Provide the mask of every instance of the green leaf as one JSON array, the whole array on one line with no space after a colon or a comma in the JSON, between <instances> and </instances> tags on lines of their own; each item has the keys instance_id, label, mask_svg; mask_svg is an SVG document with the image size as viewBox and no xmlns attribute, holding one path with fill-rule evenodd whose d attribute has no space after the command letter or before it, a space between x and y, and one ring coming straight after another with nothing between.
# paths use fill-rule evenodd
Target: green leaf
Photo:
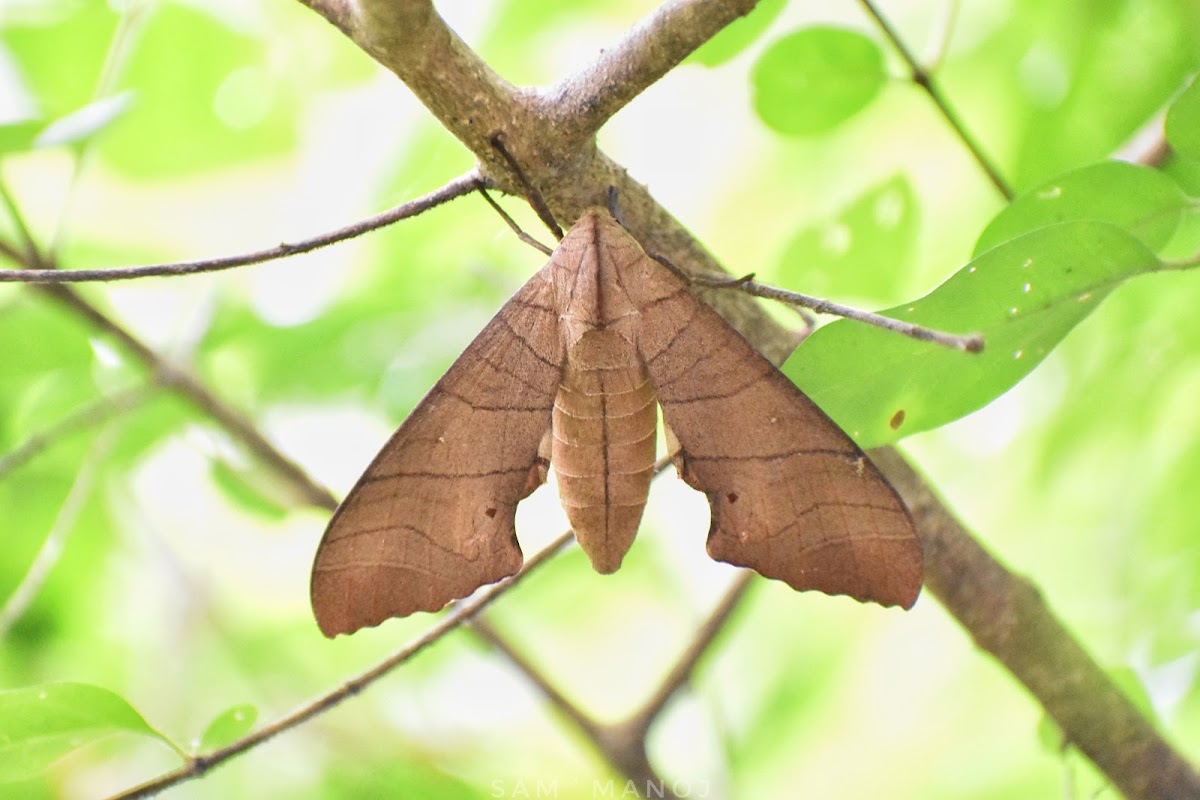
<instances>
[{"instance_id":1,"label":"green leaf","mask_svg":"<svg viewBox=\"0 0 1200 800\"><path fill-rule=\"evenodd\" d=\"M754 68L752 76L755 110L768 126L785 135L806 136L825 132L842 123L860 111L874 98L886 81L883 54L874 41L854 31L831 27L809 27L777 40L760 57Z\"/></svg>"},{"instance_id":2,"label":"green leaf","mask_svg":"<svg viewBox=\"0 0 1200 800\"><path fill-rule=\"evenodd\" d=\"M22 780L42 773L56 760L67 753L111 733L123 731L156 738L174 747L172 743L148 724L122 697L108 690L88 684L64 682L0 691L0 782Z\"/></svg>"},{"instance_id":3,"label":"green leaf","mask_svg":"<svg viewBox=\"0 0 1200 800\"><path fill-rule=\"evenodd\" d=\"M256 706L249 704L238 704L227 709L212 720L199 740L199 748L201 752L211 751L225 746L239 739L253 727L257 719L258 712Z\"/></svg>"},{"instance_id":4,"label":"green leaf","mask_svg":"<svg viewBox=\"0 0 1200 800\"><path fill-rule=\"evenodd\" d=\"M733 21L712 38L697 49L683 63L697 63L709 67L715 67L732 59L754 42L770 25L786 5L786 0L762 0L746 15Z\"/></svg>"},{"instance_id":5,"label":"green leaf","mask_svg":"<svg viewBox=\"0 0 1200 800\"><path fill-rule=\"evenodd\" d=\"M903 175L897 175L863 193L831 220L823 221L800 230L787 245L781 261L780 278L785 285L803 286L809 293L871 296L887 292L890 284L904 275L912 255L917 233L917 201L911 185Z\"/></svg>"},{"instance_id":6,"label":"green leaf","mask_svg":"<svg viewBox=\"0 0 1200 800\"><path fill-rule=\"evenodd\" d=\"M1089 165L1066 173L1017 198L994 218L981 235L975 247L975 255L1037 228L1071 220L1099 220L1122 228L1156 251L1168 243L1190 203L1186 195L1173 180L1153 169L1123 162L1106 161Z\"/></svg>"},{"instance_id":7,"label":"green leaf","mask_svg":"<svg viewBox=\"0 0 1200 800\"><path fill-rule=\"evenodd\" d=\"M1115 226L1094 221L1072 221L1042 228L986 251L923 299L880 312L887 316L953 332L981 331L987 340L983 353L969 354L915 340L863 324L840 320L819 329L785 364L784 372L864 448L888 444L906 435L938 427L982 407L1017 383L1077 324L1089 314L1115 285L1134 275L1155 269L1160 262L1141 242Z\"/></svg>"},{"instance_id":8,"label":"green leaf","mask_svg":"<svg viewBox=\"0 0 1200 800\"><path fill-rule=\"evenodd\" d=\"M1173 103L1168 110L1165 121L1165 134L1168 141L1177 152L1192 158L1200 158L1200 79L1195 79Z\"/></svg>"}]
</instances>

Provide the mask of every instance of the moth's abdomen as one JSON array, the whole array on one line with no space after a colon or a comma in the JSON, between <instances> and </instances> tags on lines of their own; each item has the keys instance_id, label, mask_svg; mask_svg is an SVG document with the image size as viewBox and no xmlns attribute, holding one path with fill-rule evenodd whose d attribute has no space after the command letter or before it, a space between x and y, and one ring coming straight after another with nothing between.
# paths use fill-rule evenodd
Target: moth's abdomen
<instances>
[{"instance_id":1,"label":"moth's abdomen","mask_svg":"<svg viewBox=\"0 0 1200 800\"><path fill-rule=\"evenodd\" d=\"M591 330L570 349L553 413L551 462L557 477L561 499L579 543L599 573L615 572L636 535L648 494L655 456L656 397L643 364L625 339L611 331Z\"/></svg>"}]
</instances>

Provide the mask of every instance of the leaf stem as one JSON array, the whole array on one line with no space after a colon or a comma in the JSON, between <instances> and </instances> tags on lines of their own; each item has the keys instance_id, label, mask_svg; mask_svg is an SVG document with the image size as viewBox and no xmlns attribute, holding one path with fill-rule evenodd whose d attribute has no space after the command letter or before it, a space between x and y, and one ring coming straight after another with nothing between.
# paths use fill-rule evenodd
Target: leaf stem
<instances>
[{"instance_id":1,"label":"leaf stem","mask_svg":"<svg viewBox=\"0 0 1200 800\"><path fill-rule=\"evenodd\" d=\"M874 20L908 66L911 80L926 93L993 185L1004 198L1011 201L1014 196L1014 191L985 152L980 144L965 126L933 78L932 73L921 64L890 23L876 7L872 0L858 0L864 9Z\"/></svg>"}]
</instances>

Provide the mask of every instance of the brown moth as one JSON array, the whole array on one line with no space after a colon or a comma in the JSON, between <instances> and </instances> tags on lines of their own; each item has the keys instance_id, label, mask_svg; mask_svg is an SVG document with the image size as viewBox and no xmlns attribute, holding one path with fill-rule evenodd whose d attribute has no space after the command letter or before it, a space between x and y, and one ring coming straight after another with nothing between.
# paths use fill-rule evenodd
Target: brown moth
<instances>
[{"instance_id":1,"label":"brown moth","mask_svg":"<svg viewBox=\"0 0 1200 800\"><path fill-rule=\"evenodd\" d=\"M432 611L519 570L523 560L514 532L515 506L545 480L549 463L555 466L563 504L580 545L598 573L617 570L639 527L655 460L656 406L661 404L672 459L684 481L710 498L712 518L706 549L712 557L786 582L797 590L814 590L908 608L914 603L922 582L922 554L911 519L893 488L845 433L711 308L691 294L684 280L651 258L606 210L590 209L576 222L542 268L507 302L397 430L334 514L317 551L312 578L312 604L319 627L329 637L420 611Z\"/></svg>"}]
</instances>

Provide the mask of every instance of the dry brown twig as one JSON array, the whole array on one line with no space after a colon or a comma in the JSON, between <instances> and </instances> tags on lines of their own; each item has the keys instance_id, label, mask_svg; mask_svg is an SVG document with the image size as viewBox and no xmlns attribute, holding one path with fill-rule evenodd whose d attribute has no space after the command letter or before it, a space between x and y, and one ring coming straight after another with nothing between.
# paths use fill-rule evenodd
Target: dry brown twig
<instances>
[{"instance_id":1,"label":"dry brown twig","mask_svg":"<svg viewBox=\"0 0 1200 800\"><path fill-rule=\"evenodd\" d=\"M202 776L212 769L286 731L316 717L362 691L367 687L465 623L543 564L573 539L568 531L530 558L518 573L482 591L473 598L459 603L423 634L399 649L387 658L331 691L320 696L248 735L222 748L196 757L180 768L113 796L109 800L131 800L153 796L168 788Z\"/></svg>"},{"instance_id":2,"label":"dry brown twig","mask_svg":"<svg viewBox=\"0 0 1200 800\"><path fill-rule=\"evenodd\" d=\"M359 236L417 215L446 202L476 190L482 180L473 170L431 193L347 226L296 242L284 243L266 249L225 257L149 265L94 269L60 270L52 266L31 266L29 257L7 251L10 260L22 265L20 269L0 270L0 282L47 283L106 282L155 277L173 277L227 270L233 268L270 261L308 252Z\"/></svg>"},{"instance_id":3,"label":"dry brown twig","mask_svg":"<svg viewBox=\"0 0 1200 800\"><path fill-rule=\"evenodd\" d=\"M693 273L719 271L716 260L594 144L594 133L608 118L725 25L755 7L754 0L670 0L640 23L622 40L582 71L541 92L514 88L489 69L443 22L428 0L301 0L399 77L480 160L480 172L506 191L516 189L510 167L497 157L488 140L502 130L508 150L525 169L556 218L571 220L589 205L601 205L607 186L619 188L624 220L646 246ZM1067 736L1095 761L1121 791L1131 798L1200 797L1200 776L1129 705L1118 690L1054 621L1039 595L980 548L893 451L881 459L909 502L925 542L929 587L981 646L997 657L1043 703ZM249 420L226 405L192 375L168 362L65 286L38 286L41 291L109 335L145 365L159 382L188 398L300 490L308 502L331 509L335 499L267 441ZM227 748L121 796L139 797L194 776L337 703L369 683L361 678ZM778 363L789 349L790 336L771 323L749 299L727 292L714 302L728 319ZM381 674L464 622L478 607L465 605L439 621L422 640L365 674ZM1004 632L992 633L996 603L1018 597ZM1083 686L1096 714L1082 714L1062 697ZM685 653L677 672L687 677L712 638ZM1115 736L1091 736L1083 727L1125 726ZM985 159L980 162L1002 193L1007 187ZM929 91L930 79L914 63L913 79ZM881 16L868 4L885 33L907 53ZM973 144L963 125L950 118L964 143ZM490 601L512 584L504 582L484 595ZM638 721L642 737L656 710ZM1063 676L1086 676L1086 683L1062 681ZM28 264L44 267L35 251ZM522 574L542 563L533 559Z\"/></svg>"}]
</instances>

